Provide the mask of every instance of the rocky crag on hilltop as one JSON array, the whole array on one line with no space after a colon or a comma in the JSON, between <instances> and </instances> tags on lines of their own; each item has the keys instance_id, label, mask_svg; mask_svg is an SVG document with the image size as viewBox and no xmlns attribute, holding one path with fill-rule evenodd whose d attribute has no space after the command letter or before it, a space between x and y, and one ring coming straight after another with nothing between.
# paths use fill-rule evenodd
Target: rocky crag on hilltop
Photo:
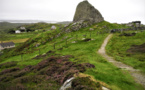
<instances>
[{"instance_id":1,"label":"rocky crag on hilltop","mask_svg":"<svg viewBox=\"0 0 145 90\"><path fill-rule=\"evenodd\" d=\"M81 29L82 28L88 27L89 26L95 23L97 23L103 21L104 21L104 19L101 14L98 10L93 7L95 6L93 6L87 1L83 1L79 3L76 9L75 15L74 16L73 23L70 24L65 26L63 29L66 33L73 31L77 31Z\"/></svg>"},{"instance_id":2,"label":"rocky crag on hilltop","mask_svg":"<svg viewBox=\"0 0 145 90\"><path fill-rule=\"evenodd\" d=\"M80 2L77 7L76 10L75 15L73 21L73 22L77 22L81 20L90 21L94 23L100 22L105 20L104 19L101 14L98 10L93 7L95 6L93 6L87 1L82 1L84 2Z\"/></svg>"}]
</instances>

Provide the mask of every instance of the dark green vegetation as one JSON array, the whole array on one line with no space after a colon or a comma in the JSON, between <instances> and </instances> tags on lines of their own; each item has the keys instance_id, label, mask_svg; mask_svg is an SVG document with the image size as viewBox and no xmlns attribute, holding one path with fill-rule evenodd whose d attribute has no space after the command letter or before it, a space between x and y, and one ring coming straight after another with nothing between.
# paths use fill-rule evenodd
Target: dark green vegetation
<instances>
[{"instance_id":1,"label":"dark green vegetation","mask_svg":"<svg viewBox=\"0 0 145 90\"><path fill-rule=\"evenodd\" d=\"M117 60L129 65L137 69L139 69L143 71L144 73L145 71L145 31L138 31L137 33L133 33L136 31L129 31L131 32L121 33L123 34L118 33L114 34L112 39L110 41L106 49L107 49L108 54L112 56Z\"/></svg>"},{"instance_id":2,"label":"dark green vegetation","mask_svg":"<svg viewBox=\"0 0 145 90\"><path fill-rule=\"evenodd\" d=\"M38 34L34 37L29 39L28 41L23 44L22 44L17 47L10 50L5 50L5 53L1 56L0 57L0 64L4 64L5 63L14 61L17 62L16 65L13 65L8 67L2 66L4 68L0 68L0 73L4 73L0 76L2 78L2 82L0 84L4 89L7 88L12 88L11 86L15 86L13 88L24 88L37 89L35 88L42 89L47 89L49 88L53 90L57 90L61 86L63 82L73 75L74 73L78 72L82 72L89 75L93 76L96 81L101 81L109 85L108 89L109 88L110 88L114 90L143 90L143 89L140 85L136 84L132 77L126 72L124 70L124 74L119 68L117 68L110 63L109 63L97 53L97 51L108 34L109 30L115 28L128 28L124 26L126 25L111 24L107 22L104 21L97 24L95 24L86 28L83 28L75 32L72 32L66 33L59 29L52 31L48 31ZM87 80L87 79L82 79L84 80L79 80L81 84L85 85L88 84L83 82ZM92 82L91 82L94 87L99 87L100 83L96 84ZM64 58L69 55L73 56L65 60L62 58ZM90 27L91 28L95 29L90 31ZM10 83L11 82L15 83L14 84L14 85ZM53 59L56 58L58 59ZM72 72L71 74L69 73ZM61 75L63 76L58 76ZM24 81L27 80L29 81Z\"/></svg>"}]
</instances>

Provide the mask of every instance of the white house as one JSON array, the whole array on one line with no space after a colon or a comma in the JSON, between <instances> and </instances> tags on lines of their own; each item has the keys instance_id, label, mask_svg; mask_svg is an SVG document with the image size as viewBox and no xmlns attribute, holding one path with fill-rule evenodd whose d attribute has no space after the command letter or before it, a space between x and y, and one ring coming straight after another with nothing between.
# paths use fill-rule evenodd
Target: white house
<instances>
[{"instance_id":1,"label":"white house","mask_svg":"<svg viewBox=\"0 0 145 90\"><path fill-rule=\"evenodd\" d=\"M51 30L55 30L56 28L57 27L53 25L51 28Z\"/></svg>"},{"instance_id":2,"label":"white house","mask_svg":"<svg viewBox=\"0 0 145 90\"><path fill-rule=\"evenodd\" d=\"M20 27L20 29L25 30L27 28L23 27Z\"/></svg>"},{"instance_id":3,"label":"white house","mask_svg":"<svg viewBox=\"0 0 145 90\"><path fill-rule=\"evenodd\" d=\"M15 47L15 46L14 42L8 42L4 43L0 43L0 51L7 48L11 48Z\"/></svg>"},{"instance_id":4,"label":"white house","mask_svg":"<svg viewBox=\"0 0 145 90\"><path fill-rule=\"evenodd\" d=\"M16 30L15 33L21 33L21 31L20 30Z\"/></svg>"}]
</instances>

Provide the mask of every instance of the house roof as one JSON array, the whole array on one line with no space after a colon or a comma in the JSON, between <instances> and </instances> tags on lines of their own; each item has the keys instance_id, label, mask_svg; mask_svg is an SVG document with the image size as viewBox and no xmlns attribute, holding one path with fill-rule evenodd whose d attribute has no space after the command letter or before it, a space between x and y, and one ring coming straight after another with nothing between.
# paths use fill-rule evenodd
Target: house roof
<instances>
[{"instance_id":1,"label":"house roof","mask_svg":"<svg viewBox=\"0 0 145 90\"><path fill-rule=\"evenodd\" d=\"M0 46L4 47L11 46L15 45L14 42L7 42L5 43L0 43Z\"/></svg>"}]
</instances>

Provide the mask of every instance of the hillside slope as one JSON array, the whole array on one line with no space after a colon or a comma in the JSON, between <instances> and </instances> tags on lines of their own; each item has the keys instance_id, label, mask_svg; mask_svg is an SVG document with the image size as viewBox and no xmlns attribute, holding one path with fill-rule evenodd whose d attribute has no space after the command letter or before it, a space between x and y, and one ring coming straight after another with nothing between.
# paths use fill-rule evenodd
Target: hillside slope
<instances>
[{"instance_id":1,"label":"hillside slope","mask_svg":"<svg viewBox=\"0 0 145 90\"><path fill-rule=\"evenodd\" d=\"M121 28L128 28L124 25L112 24L104 21L99 23L88 26L89 27L80 28L76 31L73 31L72 27L77 27L73 23L69 25L62 29L58 29L53 31L48 31L41 33L30 39L25 43L13 49L9 50L5 50L3 55L0 58L0 63L2 67L0 69L0 81L1 79L0 86L4 89L14 88L37 89L37 88L44 89L48 89L48 87L53 90L57 90L63 83L63 82L71 77L75 74L79 76L78 74L83 73L87 76L91 77L96 81L90 81L86 78L81 78L82 82L78 84L79 77L73 85L72 89L77 88L81 88L82 86L88 88L89 82L93 82L90 86L92 86L92 90L101 88L101 85L111 89L116 90L129 90L127 89L136 90L144 90L140 85L136 84L132 77L130 76L128 72L123 73L121 70L105 60L105 59L95 52L100 48L103 41L107 36L110 29ZM70 32L65 32L68 28ZM34 79L29 79L33 77L37 77ZM14 81L15 85L11 83ZM28 80L29 81L25 81L25 79Z\"/></svg>"}]
</instances>

